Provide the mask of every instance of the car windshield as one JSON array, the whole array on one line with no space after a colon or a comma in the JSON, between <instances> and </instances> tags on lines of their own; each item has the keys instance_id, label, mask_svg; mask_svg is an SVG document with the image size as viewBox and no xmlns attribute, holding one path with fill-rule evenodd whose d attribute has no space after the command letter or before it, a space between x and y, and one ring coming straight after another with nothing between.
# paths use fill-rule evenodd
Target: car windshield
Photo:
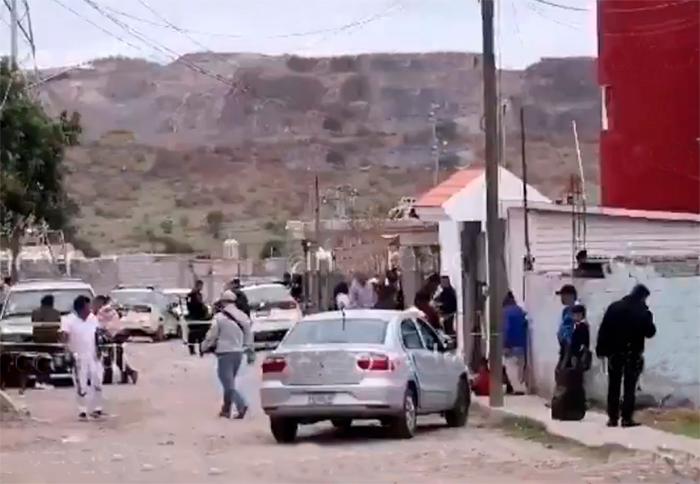
<instances>
[{"instance_id":1,"label":"car windshield","mask_svg":"<svg viewBox=\"0 0 700 484\"><path fill-rule=\"evenodd\" d=\"M41 299L48 294L54 296L54 308L62 314L68 314L72 309L74 300L79 296L85 296L92 299L92 295L89 289L66 289L60 290L48 289L46 290L34 290L28 291L14 290L10 292L3 311L3 319L11 317L31 315L32 311L40 307Z\"/></svg>"},{"instance_id":2,"label":"car windshield","mask_svg":"<svg viewBox=\"0 0 700 484\"><path fill-rule=\"evenodd\" d=\"M289 301L293 301L288 288L282 285L272 285L268 286L264 286L244 288L242 289L248 299L248 303L252 307L258 306L262 303L275 303Z\"/></svg>"},{"instance_id":3,"label":"car windshield","mask_svg":"<svg viewBox=\"0 0 700 484\"><path fill-rule=\"evenodd\" d=\"M110 292L111 299L115 301L117 305L128 307L148 305L154 305L158 302L154 291L146 290L142 291L138 290L129 291L121 290L120 290Z\"/></svg>"},{"instance_id":4,"label":"car windshield","mask_svg":"<svg viewBox=\"0 0 700 484\"><path fill-rule=\"evenodd\" d=\"M365 319L349 318L344 321L339 318L333 319L310 321L301 321L294 326L283 341L283 346L292 346L322 344L384 344L388 322L380 319Z\"/></svg>"}]
</instances>

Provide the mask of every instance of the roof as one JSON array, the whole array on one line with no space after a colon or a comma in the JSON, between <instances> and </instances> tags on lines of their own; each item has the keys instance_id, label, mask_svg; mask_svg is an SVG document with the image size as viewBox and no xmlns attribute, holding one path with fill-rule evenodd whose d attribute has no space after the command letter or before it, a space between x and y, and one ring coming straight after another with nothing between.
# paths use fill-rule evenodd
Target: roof
<instances>
[{"instance_id":1,"label":"roof","mask_svg":"<svg viewBox=\"0 0 700 484\"><path fill-rule=\"evenodd\" d=\"M364 309L352 309L344 311L345 319L379 319L388 322L393 321L402 315L417 315L420 313L416 310L404 310L406 311L392 310ZM317 313L303 317L303 321L319 321L331 319L341 319L343 314L341 311L330 311L328 312Z\"/></svg>"},{"instance_id":2,"label":"roof","mask_svg":"<svg viewBox=\"0 0 700 484\"><path fill-rule=\"evenodd\" d=\"M586 213L589 215L599 215L623 217L638 218L650 220L673 221L683 221L700 223L700 214L690 213L683 213L663 211L658 211L640 210L597 206L586 206ZM536 202L530 202L528 205L528 210L559 212L571 213L572 206L567 204L560 204ZM518 209L523 207L522 201L511 201L504 203L507 209L513 208Z\"/></svg>"},{"instance_id":3,"label":"roof","mask_svg":"<svg viewBox=\"0 0 700 484\"><path fill-rule=\"evenodd\" d=\"M476 181L484 174L485 170L482 166L478 168L470 168L457 171L446 180L431 189L420 197L416 202L414 206L419 207L432 207L436 208L440 207L451 198L465 188Z\"/></svg>"},{"instance_id":4,"label":"roof","mask_svg":"<svg viewBox=\"0 0 700 484\"><path fill-rule=\"evenodd\" d=\"M29 280L20 281L11 286L10 291L31 291L54 290L64 290L87 289L92 290L91 285L79 279L31 279Z\"/></svg>"},{"instance_id":5,"label":"roof","mask_svg":"<svg viewBox=\"0 0 700 484\"><path fill-rule=\"evenodd\" d=\"M438 222L451 220L458 222L477 221L483 223L486 219L486 175L484 167L475 167L457 171L449 178L424 194L416 203L415 210L420 219L426 221ZM505 168L498 166L498 193L499 203L510 200L522 200L525 191L523 181ZM528 185L527 190L527 199L533 202L550 202L550 200L532 186ZM499 209L500 218L505 218L505 213Z\"/></svg>"}]
</instances>

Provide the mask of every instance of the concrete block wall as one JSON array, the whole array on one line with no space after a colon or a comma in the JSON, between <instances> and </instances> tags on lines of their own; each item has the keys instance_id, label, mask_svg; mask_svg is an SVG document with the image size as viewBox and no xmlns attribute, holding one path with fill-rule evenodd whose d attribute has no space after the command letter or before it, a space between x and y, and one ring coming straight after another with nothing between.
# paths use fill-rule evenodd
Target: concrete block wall
<instances>
[{"instance_id":1,"label":"concrete block wall","mask_svg":"<svg viewBox=\"0 0 700 484\"><path fill-rule=\"evenodd\" d=\"M645 356L645 370L640 381L641 391L653 395L658 402L670 395L691 400L696 407L700 406L700 276L694 275L675 277L667 277L659 274L652 265L642 266L616 263L606 279L573 279L556 274L527 274L526 279L525 305L531 320L531 348L530 369L537 393L546 397L551 396L554 388L554 372L558 356L558 346L556 335L562 309L559 299L554 292L563 284L572 282L578 289L581 302L587 306L593 348L597 337L598 328L605 310L609 304L625 295L637 283L645 283L652 293L649 302L657 328L657 337L647 341ZM590 398L604 402L607 389L607 377L599 361L595 358L593 367L586 376L587 391Z\"/></svg>"}]
</instances>

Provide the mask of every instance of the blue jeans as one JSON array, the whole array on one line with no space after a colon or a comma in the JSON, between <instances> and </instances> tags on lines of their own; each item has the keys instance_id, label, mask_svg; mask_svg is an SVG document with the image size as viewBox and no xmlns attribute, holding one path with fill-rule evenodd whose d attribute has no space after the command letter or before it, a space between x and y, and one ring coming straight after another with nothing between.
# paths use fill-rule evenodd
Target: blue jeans
<instances>
[{"instance_id":1,"label":"blue jeans","mask_svg":"<svg viewBox=\"0 0 700 484\"><path fill-rule=\"evenodd\" d=\"M233 402L236 406L236 409L240 412L247 407L245 400L235 387L235 379L239 370L243 357L243 352L229 352L225 353L217 354L218 363L217 370L218 376L223 389L223 404L222 411L229 413Z\"/></svg>"}]
</instances>

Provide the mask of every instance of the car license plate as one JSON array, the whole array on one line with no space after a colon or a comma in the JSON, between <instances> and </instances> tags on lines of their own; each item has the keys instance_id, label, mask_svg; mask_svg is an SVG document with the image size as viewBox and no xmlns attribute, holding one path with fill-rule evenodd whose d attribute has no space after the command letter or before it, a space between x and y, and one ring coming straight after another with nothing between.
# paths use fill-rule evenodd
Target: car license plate
<instances>
[{"instance_id":1,"label":"car license plate","mask_svg":"<svg viewBox=\"0 0 700 484\"><path fill-rule=\"evenodd\" d=\"M308 401L309 405L328 405L332 403L335 395L331 393L317 393L313 394L308 394Z\"/></svg>"}]
</instances>

